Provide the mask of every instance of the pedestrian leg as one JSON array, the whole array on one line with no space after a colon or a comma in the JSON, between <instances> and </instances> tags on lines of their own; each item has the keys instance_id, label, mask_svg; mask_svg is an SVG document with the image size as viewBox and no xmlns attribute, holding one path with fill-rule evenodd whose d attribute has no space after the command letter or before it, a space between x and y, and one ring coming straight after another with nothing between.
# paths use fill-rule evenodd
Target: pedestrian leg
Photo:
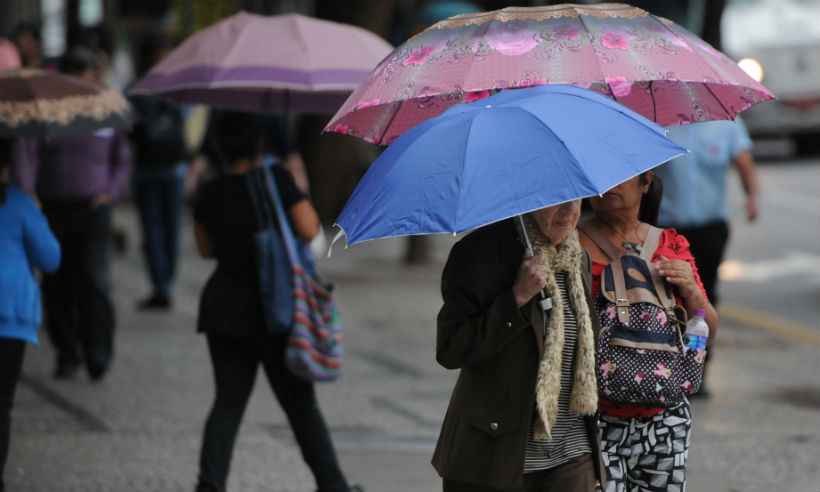
<instances>
[{"instance_id":1,"label":"pedestrian leg","mask_svg":"<svg viewBox=\"0 0 820 492\"><path fill-rule=\"evenodd\" d=\"M110 271L111 253L111 206L104 205L88 210L85 217L84 246L78 308L79 314L80 340L82 344L87 368L92 379L97 380L101 379L110 367L113 356L114 344L115 314L111 296L111 275Z\"/></svg>"},{"instance_id":2,"label":"pedestrian leg","mask_svg":"<svg viewBox=\"0 0 820 492\"><path fill-rule=\"evenodd\" d=\"M215 398L205 425L199 464L198 490L220 492L225 490L233 451L238 430L254 385L259 359L259 352L254 338L232 337L208 335L208 346L214 373L215 389Z\"/></svg>"},{"instance_id":3,"label":"pedestrian leg","mask_svg":"<svg viewBox=\"0 0 820 492\"><path fill-rule=\"evenodd\" d=\"M724 258L726 247L729 241L730 231L728 225L725 220L700 227L681 229L682 233L690 241L690 249L696 262L705 289L710 302L717 308L719 301L719 267ZM710 364L714 357L716 348L716 337L710 336L709 343L704 369L703 383L697 392L692 396L708 397L707 375Z\"/></svg>"},{"instance_id":4,"label":"pedestrian leg","mask_svg":"<svg viewBox=\"0 0 820 492\"><path fill-rule=\"evenodd\" d=\"M348 492L349 486L339 466L335 450L325 421L319 408L313 384L296 376L285 366L284 358L287 336L270 336L264 345L263 364L269 382L276 397L286 414L305 461L314 475L319 492Z\"/></svg>"},{"instance_id":5,"label":"pedestrian leg","mask_svg":"<svg viewBox=\"0 0 820 492\"><path fill-rule=\"evenodd\" d=\"M601 452L603 465L606 471L606 481L601 484L602 492L627 492L627 468L626 457L619 451L626 448L630 429L629 419L623 419L602 417L599 423L599 434L601 442Z\"/></svg>"},{"instance_id":6,"label":"pedestrian leg","mask_svg":"<svg viewBox=\"0 0 820 492\"><path fill-rule=\"evenodd\" d=\"M164 284L168 297L172 295L172 286L176 273L176 269L179 252L179 238L183 207L184 193L184 178L181 173L175 171L173 175L163 180L163 248L166 268L164 275Z\"/></svg>"},{"instance_id":7,"label":"pedestrian leg","mask_svg":"<svg viewBox=\"0 0 820 492\"><path fill-rule=\"evenodd\" d=\"M25 344L22 340L7 338L0 338L0 492L4 491L4 471L7 460L10 441L11 421L11 413L15 390L21 373Z\"/></svg>"},{"instance_id":8,"label":"pedestrian leg","mask_svg":"<svg viewBox=\"0 0 820 492\"><path fill-rule=\"evenodd\" d=\"M585 454L565 464L543 471L525 475L524 482L524 492L596 492L596 485L597 481L594 462L590 454Z\"/></svg>"},{"instance_id":9,"label":"pedestrian leg","mask_svg":"<svg viewBox=\"0 0 820 492\"><path fill-rule=\"evenodd\" d=\"M61 247L62 260L57 271L43 276L43 302L45 326L50 340L57 351L57 358L54 376L60 379L71 378L76 372L81 362L79 339L77 331L78 321L77 303L79 290L76 283L78 278L82 261L82 245L75 230L75 213L72 207L62 204L45 204L44 209L50 225Z\"/></svg>"},{"instance_id":10,"label":"pedestrian leg","mask_svg":"<svg viewBox=\"0 0 820 492\"><path fill-rule=\"evenodd\" d=\"M469 483L443 479L442 484L442 488L443 492L518 492L516 491L505 491L488 487L473 483Z\"/></svg>"},{"instance_id":11,"label":"pedestrian leg","mask_svg":"<svg viewBox=\"0 0 820 492\"><path fill-rule=\"evenodd\" d=\"M152 287L151 296L146 300L139 303L140 308L152 308L151 301L155 301L161 297L167 297L166 272L168 270L167 259L165 255L164 219L163 198L163 184L161 179L152 177L140 177L135 180L134 190L136 203L140 214L142 233L142 248Z\"/></svg>"},{"instance_id":12,"label":"pedestrian leg","mask_svg":"<svg viewBox=\"0 0 820 492\"><path fill-rule=\"evenodd\" d=\"M623 480L613 477L606 487L610 487L614 481L618 486L623 482L626 492L686 492L686 471L692 421L688 402L646 420L629 419L628 427L619 427L627 431L626 436L615 448L620 460L626 466ZM607 453L611 451L611 445L608 441L602 445L608 446ZM612 428L612 419L607 419L608 427ZM617 470L607 467L610 473ZM611 490L622 491L617 486ZM605 488L603 492L608 492L610 488Z\"/></svg>"}]
</instances>

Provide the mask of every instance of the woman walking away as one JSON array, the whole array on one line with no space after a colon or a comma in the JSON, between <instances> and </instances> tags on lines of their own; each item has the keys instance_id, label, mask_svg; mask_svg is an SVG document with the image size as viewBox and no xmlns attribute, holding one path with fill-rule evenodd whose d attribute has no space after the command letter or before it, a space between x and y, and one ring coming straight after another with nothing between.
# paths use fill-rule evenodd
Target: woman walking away
<instances>
[{"instance_id":1,"label":"woman walking away","mask_svg":"<svg viewBox=\"0 0 820 492\"><path fill-rule=\"evenodd\" d=\"M56 271L60 260L60 247L49 227L46 219L32 199L18 188L7 184L8 167L12 159L14 141L0 136L0 492L4 491L3 474L9 448L11 412L16 385L21 373L25 343L37 343L37 330L41 321L40 292L32 271L35 268L48 272Z\"/></svg>"},{"instance_id":2,"label":"woman walking away","mask_svg":"<svg viewBox=\"0 0 820 492\"><path fill-rule=\"evenodd\" d=\"M238 429L253 387L258 367L262 366L274 393L286 414L304 458L313 473L320 492L343 492L362 489L349 486L339 467L327 427L318 406L313 384L297 377L288 370L284 362L287 335L266 332L255 258L254 235L260 229L249 185L262 174L262 135L254 115L232 112L216 114L208 133L213 155L221 157L224 175L202 186L194 210L197 242L201 255L216 259L218 265L205 286L201 299L198 329L206 334L215 378L216 395L204 429L197 492L226 490L230 462ZM311 202L296 186L291 174L276 165L271 169L275 184L295 235L307 242L319 233L320 223Z\"/></svg>"},{"instance_id":3,"label":"woman walking away","mask_svg":"<svg viewBox=\"0 0 820 492\"><path fill-rule=\"evenodd\" d=\"M581 248L575 230L580 213L580 200L536 211L524 219L534 246L534 256L527 257L513 220L491 225L470 234L453 247L441 280L444 303L438 317L437 359L444 368L460 370L432 462L443 478L443 492L539 491L592 492L603 478L595 417L598 395L594 370L597 317L592 313L588 258ZM549 300L542 303L539 296L543 288Z\"/></svg>"},{"instance_id":4,"label":"woman walking away","mask_svg":"<svg viewBox=\"0 0 820 492\"><path fill-rule=\"evenodd\" d=\"M686 490L686 469L692 421L687 395L696 390L702 380L705 342L700 346L696 337L681 334L686 317L702 324L704 318L712 337L718 328L717 314L707 298L686 239L671 229L660 230L652 226L657 220L662 188L660 181L649 171L614 188L602 196L590 199L594 216L580 227L582 244L592 259L593 293L596 297L601 332L597 355L603 458L609 480L603 488L604 492L662 491L681 492Z\"/></svg>"}]
</instances>

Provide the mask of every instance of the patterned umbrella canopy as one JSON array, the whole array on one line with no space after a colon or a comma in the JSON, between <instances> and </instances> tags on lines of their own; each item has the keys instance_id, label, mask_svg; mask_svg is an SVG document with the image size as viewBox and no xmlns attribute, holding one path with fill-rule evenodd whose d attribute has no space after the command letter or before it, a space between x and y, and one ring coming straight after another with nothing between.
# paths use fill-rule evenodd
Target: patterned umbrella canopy
<instances>
[{"instance_id":1,"label":"patterned umbrella canopy","mask_svg":"<svg viewBox=\"0 0 820 492\"><path fill-rule=\"evenodd\" d=\"M130 112L128 103L119 92L101 87L78 78L40 70L23 69L0 72L0 135L22 137L43 137L89 133L101 128L124 128L130 124Z\"/></svg>"},{"instance_id":2,"label":"patterned umbrella canopy","mask_svg":"<svg viewBox=\"0 0 820 492\"><path fill-rule=\"evenodd\" d=\"M401 45L372 71L369 78L351 96L327 126L327 131L353 135L373 143L387 144L408 129L458 103L482 97L492 90L548 84L571 84L601 92L659 124L668 125L718 119L733 119L738 113L759 102L774 99L770 92L743 72L732 60L672 21L652 15L641 9L623 4L563 5L523 8L512 7L492 12L461 15L439 22Z\"/></svg>"}]
</instances>

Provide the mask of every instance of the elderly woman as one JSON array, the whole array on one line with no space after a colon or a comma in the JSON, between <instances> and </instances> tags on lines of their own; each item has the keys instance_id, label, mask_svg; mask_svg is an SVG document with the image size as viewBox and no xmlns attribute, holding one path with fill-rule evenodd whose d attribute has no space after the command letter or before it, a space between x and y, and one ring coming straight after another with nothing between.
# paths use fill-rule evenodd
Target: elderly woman
<instances>
[{"instance_id":1,"label":"elderly woman","mask_svg":"<svg viewBox=\"0 0 820 492\"><path fill-rule=\"evenodd\" d=\"M444 304L438 316L437 359L444 368L460 370L432 463L443 478L443 491L553 491L578 492L595 490L596 481L602 480L596 429L597 391L594 369L596 318L590 311L589 261L579 244L575 230L580 212L579 200L533 212L524 220L534 247L534 256L528 258L514 221L510 220L481 228L454 245L443 274L442 289ZM544 289L552 305L544 310L539 295Z\"/></svg>"},{"instance_id":2,"label":"elderly woman","mask_svg":"<svg viewBox=\"0 0 820 492\"><path fill-rule=\"evenodd\" d=\"M679 402L662 407L639 404L616 404L602 395L600 400L601 430L604 451L603 455L609 480L603 487L604 492L615 492L639 490L656 491L686 491L686 466L692 421L688 402L685 397ZM606 251L642 253L658 215L662 190L661 182L650 171L621 184L603 195L590 200L594 216L580 227L581 243L592 260L592 289L602 318L607 315L603 306L606 301L601 294L601 275L613 256ZM713 337L717 329L718 321L716 312L708 300L687 240L671 228L660 231L655 252L646 252L658 274L675 295L674 301L691 316L702 310ZM664 435L670 436L671 440L655 438Z\"/></svg>"}]
</instances>

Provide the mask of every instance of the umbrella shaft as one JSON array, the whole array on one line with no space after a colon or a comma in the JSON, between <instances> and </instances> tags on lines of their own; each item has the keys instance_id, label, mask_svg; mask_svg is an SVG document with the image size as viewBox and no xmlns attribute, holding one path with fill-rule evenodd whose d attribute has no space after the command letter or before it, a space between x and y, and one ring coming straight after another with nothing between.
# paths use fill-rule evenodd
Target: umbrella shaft
<instances>
[{"instance_id":1,"label":"umbrella shaft","mask_svg":"<svg viewBox=\"0 0 820 492\"><path fill-rule=\"evenodd\" d=\"M523 215L518 215L517 218L518 219L517 223L519 231L524 241L526 249L526 257L534 257L534 252L530 238L525 224ZM545 290L541 290L539 294L540 298L540 305L545 312L552 308L552 300L547 295Z\"/></svg>"}]
</instances>

